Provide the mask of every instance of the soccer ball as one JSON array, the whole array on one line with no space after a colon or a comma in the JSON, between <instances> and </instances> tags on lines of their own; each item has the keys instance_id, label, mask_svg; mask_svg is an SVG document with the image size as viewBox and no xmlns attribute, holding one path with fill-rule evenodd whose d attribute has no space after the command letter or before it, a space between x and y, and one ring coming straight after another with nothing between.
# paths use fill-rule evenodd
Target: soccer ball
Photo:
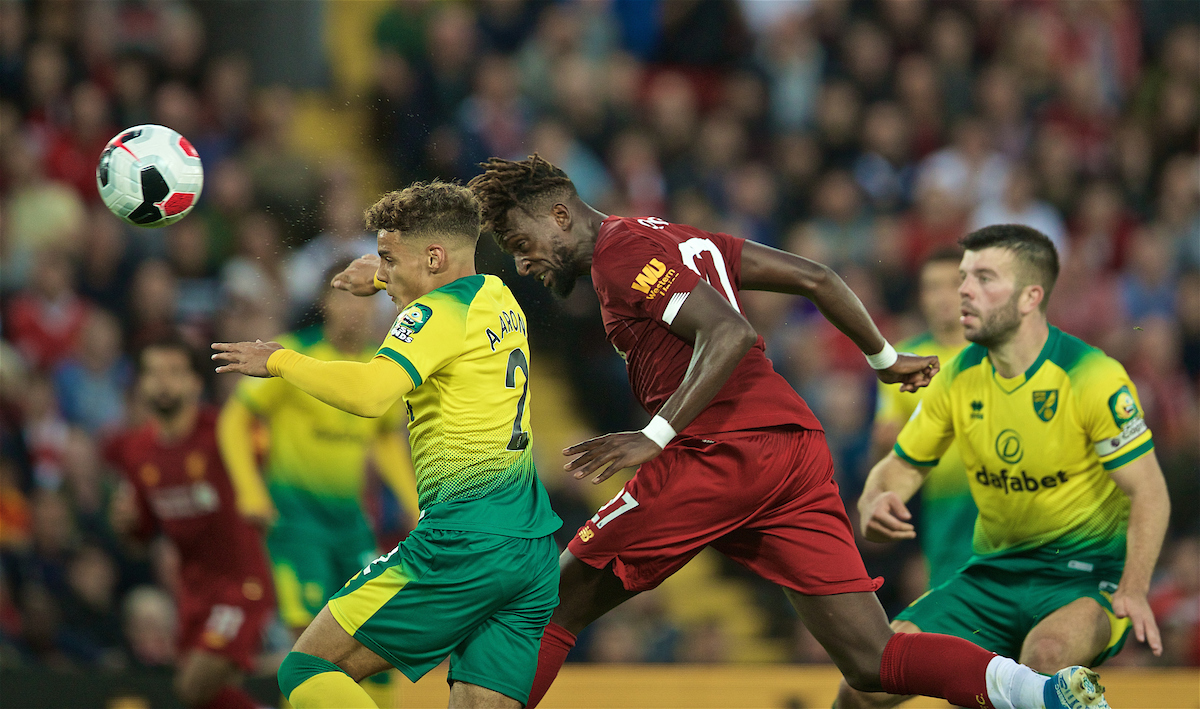
<instances>
[{"instance_id":1,"label":"soccer ball","mask_svg":"<svg viewBox=\"0 0 1200 709\"><path fill-rule=\"evenodd\" d=\"M126 129L110 140L101 154L96 173L100 196L110 211L130 224L142 227L161 227L177 222L190 212L201 192L203 183L203 169L197 152L188 140L172 129L159 125L147 124Z\"/></svg>"}]
</instances>

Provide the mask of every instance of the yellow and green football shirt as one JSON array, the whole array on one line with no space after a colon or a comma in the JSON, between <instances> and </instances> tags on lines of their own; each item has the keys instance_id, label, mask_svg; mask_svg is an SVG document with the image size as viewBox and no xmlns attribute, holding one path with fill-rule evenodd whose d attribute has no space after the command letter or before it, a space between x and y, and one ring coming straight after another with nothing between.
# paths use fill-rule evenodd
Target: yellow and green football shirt
<instances>
[{"instance_id":1,"label":"yellow and green football shirt","mask_svg":"<svg viewBox=\"0 0 1200 709\"><path fill-rule=\"evenodd\" d=\"M1043 351L1026 372L1008 380L996 374L984 347L970 344L934 379L912 419L901 432L894 449L898 456L918 466L934 466L956 439L980 514L974 536L973 565L1001 559L1010 571L1028 561L1030 569L1120 570L1124 563L1129 501L1107 474L1149 453L1154 448L1134 387L1122 366L1099 350L1051 326Z\"/></svg>"},{"instance_id":2,"label":"yellow and green football shirt","mask_svg":"<svg viewBox=\"0 0 1200 709\"><path fill-rule=\"evenodd\" d=\"M418 527L489 532L508 536L533 538L548 535L562 526L537 476L530 443L529 352L525 315L509 289L494 275L473 275L456 280L415 300L401 312L376 357L385 357L404 369L415 387L404 398L422 517Z\"/></svg>"},{"instance_id":3,"label":"yellow and green football shirt","mask_svg":"<svg viewBox=\"0 0 1200 709\"><path fill-rule=\"evenodd\" d=\"M918 538L927 561L930 588L937 587L971 558L973 533L978 513L971 491L966 471L956 445L951 443L937 464L927 474L921 490L921 507ZM898 384L885 384L881 382L878 386L875 422L904 427L929 389L919 389L915 392L902 392ZM937 356L943 368L953 360L964 347L942 347L930 333L897 343L897 350L924 356Z\"/></svg>"},{"instance_id":4,"label":"yellow and green football shirt","mask_svg":"<svg viewBox=\"0 0 1200 709\"><path fill-rule=\"evenodd\" d=\"M322 402L279 377L257 378L245 377L234 395L267 424L269 443L264 473L268 488L280 516L271 534L281 538L330 542L344 536L361 537L363 528L369 531L361 510L361 499L365 478L366 461L374 442L383 432L400 427L400 407L395 407L380 419L365 419ZM374 348L355 353L341 352L324 339L323 327L315 326L277 338L284 347L314 358L327 361L351 359L368 362L374 354Z\"/></svg>"}]
</instances>

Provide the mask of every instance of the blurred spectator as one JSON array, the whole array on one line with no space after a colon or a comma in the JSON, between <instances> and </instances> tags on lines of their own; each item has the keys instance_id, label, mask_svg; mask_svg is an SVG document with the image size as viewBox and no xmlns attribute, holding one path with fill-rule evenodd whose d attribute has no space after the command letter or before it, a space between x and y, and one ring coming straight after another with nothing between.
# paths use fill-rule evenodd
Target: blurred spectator
<instances>
[{"instance_id":1,"label":"blurred spectator","mask_svg":"<svg viewBox=\"0 0 1200 709\"><path fill-rule=\"evenodd\" d=\"M287 300L282 258L282 238L278 221L272 216L264 212L255 212L246 216L239 224L237 254L224 265L221 274L222 289L226 297L246 304L271 322L272 332L282 332L287 328L285 319Z\"/></svg>"},{"instance_id":2,"label":"blurred spectator","mask_svg":"<svg viewBox=\"0 0 1200 709\"><path fill-rule=\"evenodd\" d=\"M976 208L972 216L969 228L975 230L992 224L1020 224L1034 228L1049 237L1058 251L1060 258L1065 258L1068 252L1067 232L1062 217L1055 208L1045 202L1036 199L1036 188L1033 171L1024 163L1016 163L1008 167L1001 196L986 199Z\"/></svg>"},{"instance_id":3,"label":"blurred spectator","mask_svg":"<svg viewBox=\"0 0 1200 709\"><path fill-rule=\"evenodd\" d=\"M71 357L59 364L54 373L54 382L58 397L58 406L67 422L81 427L91 433L118 426L124 422L125 409L124 394L132 380L131 366L123 354L120 324L112 314L99 309L93 309L80 329L79 341Z\"/></svg>"},{"instance_id":4,"label":"blurred spectator","mask_svg":"<svg viewBox=\"0 0 1200 709\"><path fill-rule=\"evenodd\" d=\"M125 599L123 628L131 658L135 666L147 668L168 667L174 665L177 633L175 611L170 595L158 588L149 586L141 586L129 592Z\"/></svg>"},{"instance_id":5,"label":"blurred spectator","mask_svg":"<svg viewBox=\"0 0 1200 709\"><path fill-rule=\"evenodd\" d=\"M911 159L910 150L911 142L907 117L897 104L889 102L878 102L868 107L863 125L863 150L856 159L853 166L853 174L859 186L867 195L873 209L879 213L893 213L910 204L912 200L916 171Z\"/></svg>"},{"instance_id":6,"label":"blurred spectator","mask_svg":"<svg viewBox=\"0 0 1200 709\"><path fill-rule=\"evenodd\" d=\"M1148 228L1141 228L1134 234L1130 248L1129 268L1121 278L1121 293L1124 307L1131 320L1137 323L1148 317L1158 316L1169 318L1174 315L1175 299L1174 268L1172 245L1160 231Z\"/></svg>"},{"instance_id":7,"label":"blurred spectator","mask_svg":"<svg viewBox=\"0 0 1200 709\"><path fill-rule=\"evenodd\" d=\"M116 604L117 572L115 563L105 550L93 544L85 544L76 550L68 568L69 591L61 600L63 627L70 640L74 652L83 662L112 669L124 666L122 633Z\"/></svg>"},{"instance_id":8,"label":"blurred spectator","mask_svg":"<svg viewBox=\"0 0 1200 709\"><path fill-rule=\"evenodd\" d=\"M376 236L365 232L363 224L364 205L351 184L333 183L322 197L323 231L305 246L289 253L284 263L290 308L289 320L295 321L314 304L318 296L328 285L321 277L336 263L348 263L359 256L375 253L377 249Z\"/></svg>"},{"instance_id":9,"label":"blurred spectator","mask_svg":"<svg viewBox=\"0 0 1200 709\"><path fill-rule=\"evenodd\" d=\"M925 181L952 195L962 208L973 209L981 204L1000 201L1009 169L1008 161L991 146L991 140L986 124L978 117L968 117L955 124L952 145L931 155L922 162L920 169L920 181Z\"/></svg>"},{"instance_id":10,"label":"blurred spectator","mask_svg":"<svg viewBox=\"0 0 1200 709\"><path fill-rule=\"evenodd\" d=\"M96 182L96 161L108 141L118 130L111 122L108 99L101 87L92 83L80 83L71 91L70 123L67 129L56 132L49 145L45 159L47 177L71 185L82 199L94 203L100 200Z\"/></svg>"},{"instance_id":11,"label":"blurred spectator","mask_svg":"<svg viewBox=\"0 0 1200 709\"><path fill-rule=\"evenodd\" d=\"M36 254L41 249L56 248L73 253L81 247L85 213L83 202L72 188L64 184L47 180L42 171L32 135L27 133L2 142L5 193L0 203L3 207L1 216L4 234L0 242L0 253L5 265L0 282L6 290L25 285Z\"/></svg>"},{"instance_id":12,"label":"blurred spectator","mask_svg":"<svg viewBox=\"0 0 1200 709\"><path fill-rule=\"evenodd\" d=\"M36 257L28 289L14 297L7 308L5 326L7 337L38 370L47 371L66 358L75 350L91 307L75 293L72 264L63 252L48 249L39 252Z\"/></svg>"}]
</instances>

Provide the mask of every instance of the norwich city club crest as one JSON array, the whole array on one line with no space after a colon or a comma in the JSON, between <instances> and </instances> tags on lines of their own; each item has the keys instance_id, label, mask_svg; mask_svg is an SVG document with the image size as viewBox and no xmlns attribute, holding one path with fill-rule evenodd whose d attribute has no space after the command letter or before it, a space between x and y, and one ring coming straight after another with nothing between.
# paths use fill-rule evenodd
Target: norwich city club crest
<instances>
[{"instance_id":1,"label":"norwich city club crest","mask_svg":"<svg viewBox=\"0 0 1200 709\"><path fill-rule=\"evenodd\" d=\"M1058 390L1041 390L1032 392L1032 401L1035 412L1041 420L1048 422L1052 419L1056 412L1058 401Z\"/></svg>"}]
</instances>

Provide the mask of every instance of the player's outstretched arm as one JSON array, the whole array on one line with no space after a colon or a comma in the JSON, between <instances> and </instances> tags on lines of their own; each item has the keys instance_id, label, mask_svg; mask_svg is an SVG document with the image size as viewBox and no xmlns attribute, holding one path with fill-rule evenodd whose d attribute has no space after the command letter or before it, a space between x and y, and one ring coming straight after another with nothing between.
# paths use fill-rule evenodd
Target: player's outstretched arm
<instances>
[{"instance_id":1,"label":"player's outstretched arm","mask_svg":"<svg viewBox=\"0 0 1200 709\"><path fill-rule=\"evenodd\" d=\"M370 362L322 361L285 349L280 344L258 342L214 343L211 347L218 352L211 357L221 365L216 368L217 373L237 372L258 377L279 376L312 396L334 407L363 417L376 418L384 415L399 398L413 389L413 382L399 365L384 357L375 357Z\"/></svg>"},{"instance_id":2,"label":"player's outstretched arm","mask_svg":"<svg viewBox=\"0 0 1200 709\"><path fill-rule=\"evenodd\" d=\"M741 288L801 295L811 300L826 318L853 341L865 355L871 356L892 350L858 298L840 277L827 266L799 256L747 240L743 246L740 275ZM880 380L886 383L901 383L901 391L912 391L928 385L940 366L937 358L901 354L886 367L872 363Z\"/></svg>"},{"instance_id":3,"label":"player's outstretched arm","mask_svg":"<svg viewBox=\"0 0 1200 709\"><path fill-rule=\"evenodd\" d=\"M380 257L375 254L365 254L352 262L346 269L334 276L330 283L331 288L347 291L357 296L371 296L383 289L375 277L380 263Z\"/></svg>"},{"instance_id":4,"label":"player's outstretched arm","mask_svg":"<svg viewBox=\"0 0 1200 709\"><path fill-rule=\"evenodd\" d=\"M704 281L699 281L669 326L671 332L693 345L693 355L682 382L661 408L651 426L660 421L671 429L665 436L666 440L685 428L698 416L720 390L743 357L757 340L757 333L747 320L722 296ZM641 432L616 433L583 442L564 450L564 455L576 457L564 467L579 479L598 472L592 482L601 482L620 469L639 465L657 456L666 442L656 443L645 430Z\"/></svg>"},{"instance_id":5,"label":"player's outstretched arm","mask_svg":"<svg viewBox=\"0 0 1200 709\"><path fill-rule=\"evenodd\" d=\"M930 468L920 468L904 460L893 452L889 452L883 459L872 468L858 502L862 535L869 541L885 542L916 538L916 531L910 520L912 516L905 504L921 487Z\"/></svg>"},{"instance_id":6,"label":"player's outstretched arm","mask_svg":"<svg viewBox=\"0 0 1200 709\"><path fill-rule=\"evenodd\" d=\"M1113 610L1117 616L1131 618L1136 639L1148 644L1156 656L1162 653L1161 637L1153 614L1147 601L1151 578L1158 559L1169 521L1170 503L1165 481L1155 454L1151 452L1110 473L1117 486L1129 497L1131 505L1127 534L1127 551L1124 571L1112 600Z\"/></svg>"}]
</instances>

